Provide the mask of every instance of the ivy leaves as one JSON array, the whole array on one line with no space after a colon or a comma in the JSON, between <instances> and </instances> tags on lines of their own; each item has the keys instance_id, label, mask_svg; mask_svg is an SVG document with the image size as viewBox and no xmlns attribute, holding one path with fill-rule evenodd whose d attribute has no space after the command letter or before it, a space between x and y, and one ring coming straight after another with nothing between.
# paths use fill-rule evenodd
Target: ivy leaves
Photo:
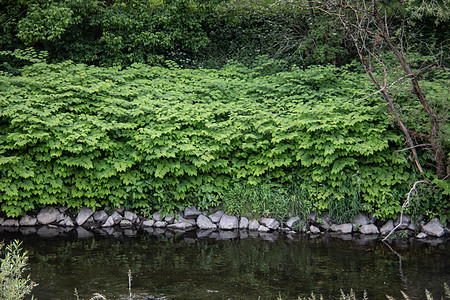
<instances>
[{"instance_id":1,"label":"ivy leaves","mask_svg":"<svg viewBox=\"0 0 450 300\"><path fill-rule=\"evenodd\" d=\"M407 177L407 161L393 157L391 147L401 139L385 120L380 107L369 102L354 102L355 98L365 93L365 79L362 75L333 67L318 67L268 75L233 63L220 70L183 70L175 67L168 69L136 64L127 69L92 67L67 62L49 65L39 62L23 69L22 76L1 75L0 80L0 130L5 133L0 137L0 190L4 191L0 197L1 209L9 215L18 215L36 206L55 204L77 207L82 206L121 205L148 210L152 208L168 209L195 203L207 207L218 204L221 196L233 183L258 184L267 180L284 184L293 178L306 191L316 207L325 209L329 200L355 196L355 190L340 188L348 185L349 179L360 181L358 188L363 201L373 209L394 205L391 189L397 189ZM379 194L388 195L382 200L377 198Z\"/></svg>"}]
</instances>

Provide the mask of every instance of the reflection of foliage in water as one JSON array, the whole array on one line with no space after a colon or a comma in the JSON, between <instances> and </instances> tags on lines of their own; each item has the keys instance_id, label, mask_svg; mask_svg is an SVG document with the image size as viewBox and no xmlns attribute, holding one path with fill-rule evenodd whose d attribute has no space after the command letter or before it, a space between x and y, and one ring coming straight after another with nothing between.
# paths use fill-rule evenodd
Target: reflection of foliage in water
<instances>
[{"instance_id":1,"label":"reflection of foliage in water","mask_svg":"<svg viewBox=\"0 0 450 300\"><path fill-rule=\"evenodd\" d=\"M36 297L47 298L58 288L58 297L71 299L75 286L82 296L87 298L95 292L103 294L109 299L126 298L128 291L127 271L131 268L133 275L133 295L143 295L166 296L170 299L222 299L226 297L236 299L256 299L260 296L269 299L276 299L279 293L286 299L308 296L313 291L327 298L338 295L340 289L348 290L353 287L359 297L366 288L370 299L385 295L388 289L395 298L401 298L400 289L407 289L410 297L422 295L425 288L441 292L443 281L450 281L450 264L443 258L449 246L435 247L419 246L406 249L393 246L403 257L403 279L399 274L399 264L397 256L383 244L374 242L367 246L359 246L353 242L331 239L290 241L280 238L274 242L253 239L220 241L202 240L189 244L190 239L179 236L157 238L149 235L141 235L137 237L121 239L103 238L87 240L54 240L50 242L39 240L24 240L27 249L31 249L30 254L33 279L41 284L36 289Z\"/></svg>"}]
</instances>

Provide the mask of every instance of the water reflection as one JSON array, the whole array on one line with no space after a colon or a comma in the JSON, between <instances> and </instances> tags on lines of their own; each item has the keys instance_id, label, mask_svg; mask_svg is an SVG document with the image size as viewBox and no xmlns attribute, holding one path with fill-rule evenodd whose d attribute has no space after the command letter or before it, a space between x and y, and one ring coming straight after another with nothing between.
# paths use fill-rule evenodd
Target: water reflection
<instances>
[{"instance_id":1,"label":"water reflection","mask_svg":"<svg viewBox=\"0 0 450 300\"><path fill-rule=\"evenodd\" d=\"M74 230L54 239L51 231L40 237L35 234L20 237L23 241L23 246L29 251L32 279L40 284L33 292L38 299L75 299L74 292L75 287L82 298L87 299L95 292L103 294L109 299L128 299L128 269L133 273L132 285L133 299L259 299L276 299L281 294L284 299L295 299L299 296L308 296L312 291L323 294L326 299L335 299L341 288L345 291L355 290L360 299L365 288L370 299L385 299L385 293L403 300L399 290L405 291L412 299L423 299L425 288L429 289L438 299L443 292L443 282L450 283L450 244L446 243L437 246L415 243L406 247L407 243L394 243L387 245L367 236L335 235L320 236L314 239L298 235L281 233L260 235L245 231L190 232L186 233L154 229L147 232L119 232L115 237L104 232L87 233ZM17 233L2 232L2 238L10 239L17 237Z\"/></svg>"}]
</instances>

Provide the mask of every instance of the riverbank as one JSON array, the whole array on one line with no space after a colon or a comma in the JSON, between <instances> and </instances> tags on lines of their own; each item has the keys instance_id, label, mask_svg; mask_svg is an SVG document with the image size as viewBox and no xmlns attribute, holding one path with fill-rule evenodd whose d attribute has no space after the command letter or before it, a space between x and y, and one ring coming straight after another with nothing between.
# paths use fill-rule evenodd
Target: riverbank
<instances>
[{"instance_id":1,"label":"riverbank","mask_svg":"<svg viewBox=\"0 0 450 300\"><path fill-rule=\"evenodd\" d=\"M213 212L199 211L194 205L178 212L177 216L171 215L164 216L159 212L155 212L149 217L143 217L122 207L113 209L107 208L95 211L89 208L82 208L79 212L75 212L65 207L58 208L48 207L19 218L6 218L0 217L0 231L18 231L24 235L35 234L44 237L54 237L66 234L74 230L79 238L90 238L95 232L104 235L121 235L134 236L140 229L158 235L166 233L196 231L196 236L200 238L205 237L216 239L227 239L242 238L247 236L275 239L282 233L292 237L298 234L303 234L315 239L323 235L329 235L345 239L352 239L353 233L365 240L376 240L387 236L396 228L388 239L414 239L435 244L443 243L450 234L450 228L445 226L436 217L428 221L421 218L412 221L410 216L404 214L400 225L400 215L395 220L391 219L386 222L380 222L368 215L361 213L357 214L351 223L336 224L330 221L327 213L319 215L314 212L310 213L306 220L294 215L286 220L280 220L264 217L257 219L250 219L244 216L238 217L225 214L223 210L218 210Z\"/></svg>"}]
</instances>

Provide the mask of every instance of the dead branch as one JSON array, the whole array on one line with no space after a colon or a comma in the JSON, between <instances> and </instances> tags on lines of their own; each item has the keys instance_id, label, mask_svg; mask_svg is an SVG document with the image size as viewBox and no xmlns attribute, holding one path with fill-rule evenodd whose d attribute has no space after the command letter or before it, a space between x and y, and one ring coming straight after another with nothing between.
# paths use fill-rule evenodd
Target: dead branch
<instances>
[{"instance_id":1,"label":"dead branch","mask_svg":"<svg viewBox=\"0 0 450 300\"><path fill-rule=\"evenodd\" d=\"M422 180L420 181L415 182L413 186L407 194L406 193L407 197L406 199L402 206L402 208L400 216L399 224L391 230L391 232L382 240L383 242L388 239L389 236L393 233L402 225L403 219L404 210L409 203L410 201L410 197L413 192L416 192L417 194L416 186L421 183L431 184L431 183L427 181Z\"/></svg>"}]
</instances>

